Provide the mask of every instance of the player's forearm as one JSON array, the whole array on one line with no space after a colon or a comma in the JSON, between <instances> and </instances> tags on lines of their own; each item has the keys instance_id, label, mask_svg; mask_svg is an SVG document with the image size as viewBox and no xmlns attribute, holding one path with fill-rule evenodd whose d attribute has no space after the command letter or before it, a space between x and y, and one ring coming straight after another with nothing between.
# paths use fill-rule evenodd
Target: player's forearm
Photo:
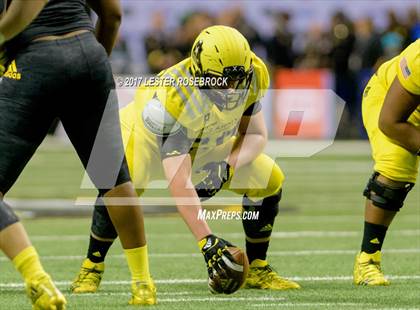
<instances>
[{"instance_id":1,"label":"player's forearm","mask_svg":"<svg viewBox=\"0 0 420 310\"><path fill-rule=\"evenodd\" d=\"M383 133L392 140L399 145L403 147L409 151L413 153L417 153L420 148L420 128L413 125L407 122L402 122L400 123L384 124L380 124L380 128Z\"/></svg>"},{"instance_id":2,"label":"player's forearm","mask_svg":"<svg viewBox=\"0 0 420 310\"><path fill-rule=\"evenodd\" d=\"M267 139L265 135L255 134L247 134L245 135L241 135L237 140L227 161L230 165L236 169L250 163L258 157L263 151L267 143Z\"/></svg>"},{"instance_id":3,"label":"player's forearm","mask_svg":"<svg viewBox=\"0 0 420 310\"><path fill-rule=\"evenodd\" d=\"M169 183L169 188L171 195L175 200L179 212L185 222L193 234L197 241L202 239L212 233L205 220L199 218L199 211L201 208L201 203L191 180L191 172L192 166L190 154L186 154L177 156L166 158L162 162L166 177Z\"/></svg>"},{"instance_id":4,"label":"player's forearm","mask_svg":"<svg viewBox=\"0 0 420 310\"><path fill-rule=\"evenodd\" d=\"M14 0L10 5L5 15L1 18L0 23L0 44L11 39L17 35L21 32L35 19L46 4L49 0L34 0L30 1L24 0Z\"/></svg>"},{"instance_id":5,"label":"player's forearm","mask_svg":"<svg viewBox=\"0 0 420 310\"><path fill-rule=\"evenodd\" d=\"M199 212L202 208L198 206L192 206L188 205L186 206L182 206L178 205L177 207L178 211L194 236L198 242L212 233L207 223L204 219L199 219Z\"/></svg>"},{"instance_id":6,"label":"player's forearm","mask_svg":"<svg viewBox=\"0 0 420 310\"><path fill-rule=\"evenodd\" d=\"M178 211L185 222L196 239L198 241L211 234L211 231L207 223L204 219L200 219L199 214L200 209L201 211L201 204L199 199L196 193L194 188L190 189L186 188L176 187L173 185L170 187L171 193L174 198L175 199Z\"/></svg>"},{"instance_id":7,"label":"player's forearm","mask_svg":"<svg viewBox=\"0 0 420 310\"><path fill-rule=\"evenodd\" d=\"M121 23L122 17L122 11L121 7L120 0L87 0L87 2L93 10L98 16L98 21L96 27L96 36L98 41L102 44L109 55L110 55L115 44L118 35L118 31Z\"/></svg>"},{"instance_id":8,"label":"player's forearm","mask_svg":"<svg viewBox=\"0 0 420 310\"><path fill-rule=\"evenodd\" d=\"M116 15L107 20L99 19L96 25L96 36L99 43L103 45L108 55L111 54L116 42L121 21L121 16Z\"/></svg>"}]
</instances>

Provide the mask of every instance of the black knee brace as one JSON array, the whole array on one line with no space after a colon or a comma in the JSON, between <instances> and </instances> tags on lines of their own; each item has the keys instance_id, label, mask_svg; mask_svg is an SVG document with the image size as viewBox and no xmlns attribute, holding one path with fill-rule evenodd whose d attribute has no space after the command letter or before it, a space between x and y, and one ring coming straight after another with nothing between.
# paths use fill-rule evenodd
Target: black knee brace
<instances>
[{"instance_id":1,"label":"black knee brace","mask_svg":"<svg viewBox=\"0 0 420 310\"><path fill-rule=\"evenodd\" d=\"M248 241L257 241L263 242L268 241L272 231L275 218L278 213L279 207L279 202L281 199L281 195L282 191L280 190L278 193L272 196L265 198L261 201L255 202L251 201L247 196L244 196L243 201L243 211L255 211L259 212L258 219L243 219L242 222L245 233Z\"/></svg>"},{"instance_id":2,"label":"black knee brace","mask_svg":"<svg viewBox=\"0 0 420 310\"><path fill-rule=\"evenodd\" d=\"M108 213L108 212L101 198L102 197L98 197L94 207L94 211L92 217L91 231L98 237L105 239L116 239L118 235Z\"/></svg>"},{"instance_id":3,"label":"black knee brace","mask_svg":"<svg viewBox=\"0 0 420 310\"><path fill-rule=\"evenodd\" d=\"M15 213L11 208L11 207L6 204L3 200L0 200L0 231L15 223L19 222L19 219Z\"/></svg>"},{"instance_id":4,"label":"black knee brace","mask_svg":"<svg viewBox=\"0 0 420 310\"><path fill-rule=\"evenodd\" d=\"M373 205L386 210L391 211L398 212L403 205L405 199L409 191L413 188L414 184L412 183L406 183L405 187L399 188L393 188L376 180L379 175L379 172L374 172L369 180L367 185L363 193L363 195L372 201Z\"/></svg>"}]
</instances>

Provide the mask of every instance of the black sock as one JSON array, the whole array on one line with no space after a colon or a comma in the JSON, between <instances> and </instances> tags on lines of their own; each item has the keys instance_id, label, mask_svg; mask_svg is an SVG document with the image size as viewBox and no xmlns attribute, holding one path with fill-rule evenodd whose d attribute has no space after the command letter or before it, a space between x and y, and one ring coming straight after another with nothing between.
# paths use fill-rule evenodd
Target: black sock
<instances>
[{"instance_id":1,"label":"black sock","mask_svg":"<svg viewBox=\"0 0 420 310\"><path fill-rule=\"evenodd\" d=\"M109 249L113 243L112 241L101 241L96 239L91 236L90 235L90 240L87 257L88 258L93 262L95 263L99 263L104 262L106 256Z\"/></svg>"},{"instance_id":2,"label":"black sock","mask_svg":"<svg viewBox=\"0 0 420 310\"><path fill-rule=\"evenodd\" d=\"M363 239L361 247L361 250L367 253L371 254L381 250L382 246L388 227L381 225L364 222L364 232Z\"/></svg>"},{"instance_id":3,"label":"black sock","mask_svg":"<svg viewBox=\"0 0 420 310\"><path fill-rule=\"evenodd\" d=\"M247 240L246 243L246 252L248 257L249 263L256 259L265 260L267 255L267 251L269 246L269 242L253 243L252 243Z\"/></svg>"}]
</instances>

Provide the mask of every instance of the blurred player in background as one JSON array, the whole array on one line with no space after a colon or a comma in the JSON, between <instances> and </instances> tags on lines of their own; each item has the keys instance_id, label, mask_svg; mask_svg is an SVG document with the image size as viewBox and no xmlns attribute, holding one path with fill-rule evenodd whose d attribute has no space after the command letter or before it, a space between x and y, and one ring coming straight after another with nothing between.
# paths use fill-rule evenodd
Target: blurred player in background
<instances>
[{"instance_id":1,"label":"blurred player in background","mask_svg":"<svg viewBox=\"0 0 420 310\"><path fill-rule=\"evenodd\" d=\"M87 172L107 203L110 198L129 197L138 200L131 182L124 155L116 97L111 95L115 86L108 59L113 47L120 23L121 13L119 0L88 1L98 16L96 35L86 7L86 0L33 0L13 0L0 22L0 72L3 77L0 84L0 198L7 193L46 135L54 119L59 117L84 166L88 165L99 127L104 128L106 138L99 145L103 150L103 157L93 159L93 164ZM42 267L37 254L30 242L23 227L10 207L1 198L0 203L0 247L13 262L25 280L28 294L32 301L34 309L64 309L66 301ZM148 270L148 257L141 208L137 206L117 205L108 206L108 211L121 239L132 275L132 304L153 304L156 300L156 292ZM104 177L115 174L115 179L107 180L113 185L108 188L103 188ZM116 171L108 171L114 167Z\"/></svg>"},{"instance_id":2,"label":"blurred player in background","mask_svg":"<svg viewBox=\"0 0 420 310\"><path fill-rule=\"evenodd\" d=\"M358 285L389 285L389 281L385 278L380 266L381 258L381 250L386 232L394 217L403 205L405 198L414 185L418 172L420 148L420 41L419 39L406 48L402 53L382 65L371 79L365 89L362 103L363 119L371 145L373 158L375 162L374 173L370 179L364 192L366 198L364 233L361 251L356 258L354 269L354 283Z\"/></svg>"},{"instance_id":3,"label":"blurred player in background","mask_svg":"<svg viewBox=\"0 0 420 310\"><path fill-rule=\"evenodd\" d=\"M158 74L163 83L173 80L175 84L167 86L140 86L136 93L135 101L120 111L123 135L128 163L135 187L142 193L150 181L167 177L169 190L176 203L179 212L196 239L208 267L209 277L214 272L223 273L226 266L225 261L233 259L227 249L230 243L214 235L205 220L198 217L201 207L200 201L210 198L223 188L243 196L243 210L259 211L259 219L242 221L246 237L246 252L250 262L250 269L246 287L252 288L282 290L299 288L299 284L280 277L267 262L266 257L273 226L278 210L284 176L281 170L271 158L262 153L267 141L267 133L260 101L269 86L269 75L264 62L252 52L246 39L236 29L224 26L213 26L203 30L194 43L190 57ZM95 292L100 284L106 254L117 234L104 208L97 206L94 211L89 249L81 270L72 287L74 293ZM218 86L182 84L176 81L195 78L211 78L227 82Z\"/></svg>"}]
</instances>

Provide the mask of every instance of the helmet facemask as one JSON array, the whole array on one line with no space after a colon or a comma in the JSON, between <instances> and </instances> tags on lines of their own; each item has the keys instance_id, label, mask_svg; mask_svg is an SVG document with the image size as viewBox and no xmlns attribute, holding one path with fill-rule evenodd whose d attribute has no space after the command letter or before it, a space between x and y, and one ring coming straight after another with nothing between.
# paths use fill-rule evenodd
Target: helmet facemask
<instances>
[{"instance_id":1,"label":"helmet facemask","mask_svg":"<svg viewBox=\"0 0 420 310\"><path fill-rule=\"evenodd\" d=\"M205 95L217 106L220 111L227 110L232 110L244 103L247 97L253 74L253 66L246 72L243 66L232 66L230 67L225 67L222 75L215 74L207 72L202 75L205 81L209 81L200 88Z\"/></svg>"}]
</instances>

